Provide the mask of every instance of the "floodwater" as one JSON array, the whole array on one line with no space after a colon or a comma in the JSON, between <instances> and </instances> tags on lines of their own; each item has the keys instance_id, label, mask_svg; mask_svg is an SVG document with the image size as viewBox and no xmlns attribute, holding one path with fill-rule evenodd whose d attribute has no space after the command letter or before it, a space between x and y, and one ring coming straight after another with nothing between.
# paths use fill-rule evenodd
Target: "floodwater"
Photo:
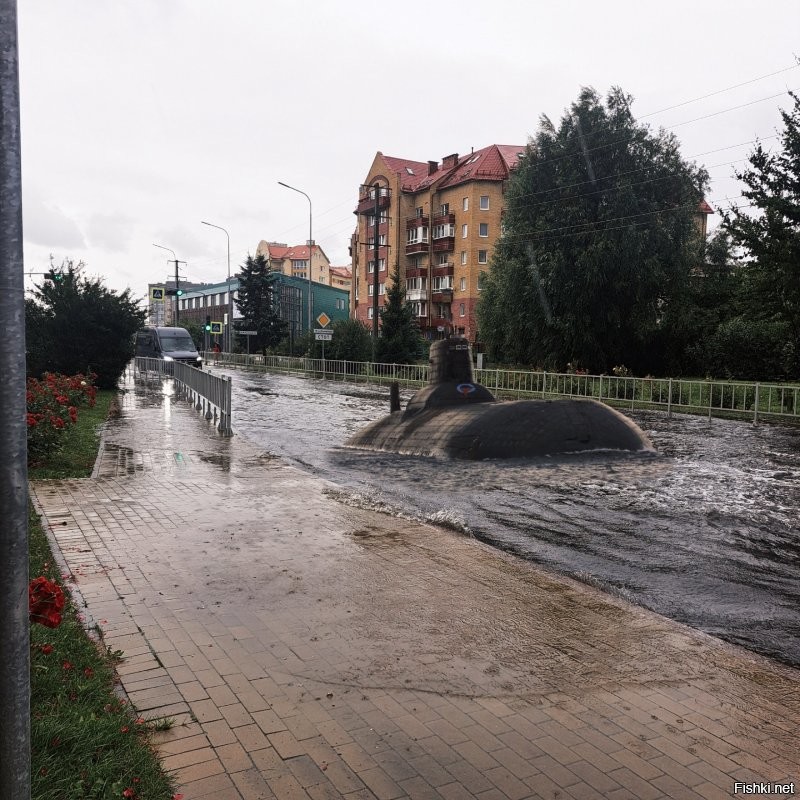
<instances>
[{"instance_id":1,"label":"floodwater","mask_svg":"<svg viewBox=\"0 0 800 800\"><path fill-rule=\"evenodd\" d=\"M364 425L388 413L388 390L378 387L233 371L234 430L270 454L279 456L330 481L341 501L447 525L557 572L567 574L698 629L799 667L800 661L800 429L678 415L649 412L627 412L648 434L659 453L627 455L607 453L531 460L470 462L357 451L342 447L345 440Z\"/></svg>"}]
</instances>

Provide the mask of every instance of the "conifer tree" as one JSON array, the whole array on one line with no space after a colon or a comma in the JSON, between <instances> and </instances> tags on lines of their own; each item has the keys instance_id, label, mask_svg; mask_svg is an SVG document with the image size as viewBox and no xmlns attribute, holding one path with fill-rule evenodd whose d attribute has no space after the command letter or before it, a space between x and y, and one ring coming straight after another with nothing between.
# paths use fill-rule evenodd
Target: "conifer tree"
<instances>
[{"instance_id":1,"label":"conifer tree","mask_svg":"<svg viewBox=\"0 0 800 800\"><path fill-rule=\"evenodd\" d=\"M723 214L723 225L744 252L747 259L742 269L746 290L745 302L750 323L760 322L769 328L784 329L783 341L773 341L773 346L782 352L785 371L795 377L800 373L800 96L790 92L794 107L790 111L780 110L784 126L780 136L780 150L770 153L759 141L749 159L749 167L735 175L746 185L742 193L749 203L744 207L734 206Z\"/></svg>"},{"instance_id":2,"label":"conifer tree","mask_svg":"<svg viewBox=\"0 0 800 800\"><path fill-rule=\"evenodd\" d=\"M391 275L392 283L386 290L386 303L380 310L380 336L376 345L376 361L382 363L392 363L403 364L412 363L418 359L422 351L422 341L417 323L414 318L412 307L406 300L397 266Z\"/></svg>"},{"instance_id":3,"label":"conifer tree","mask_svg":"<svg viewBox=\"0 0 800 800\"><path fill-rule=\"evenodd\" d=\"M286 335L288 330L287 323L279 317L277 297L276 277L270 270L265 256L259 252L255 257L248 255L239 275L239 292L235 301L243 318L238 327L243 330L254 330L257 332L254 345L266 356L266 349L278 345Z\"/></svg>"}]
</instances>

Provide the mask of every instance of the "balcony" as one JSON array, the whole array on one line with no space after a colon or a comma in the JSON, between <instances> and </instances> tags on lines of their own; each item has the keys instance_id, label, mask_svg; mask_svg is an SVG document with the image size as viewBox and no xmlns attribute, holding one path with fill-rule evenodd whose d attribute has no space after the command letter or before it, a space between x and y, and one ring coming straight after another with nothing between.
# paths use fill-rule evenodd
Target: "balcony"
<instances>
[{"instance_id":1,"label":"balcony","mask_svg":"<svg viewBox=\"0 0 800 800\"><path fill-rule=\"evenodd\" d=\"M455 236L447 236L449 237L444 237L434 240L432 246L433 252L444 252L453 251L455 246Z\"/></svg>"},{"instance_id":2,"label":"balcony","mask_svg":"<svg viewBox=\"0 0 800 800\"><path fill-rule=\"evenodd\" d=\"M428 240L424 240L416 242L406 244L406 249L405 251L407 255L410 255L418 253L424 253L428 251L429 245Z\"/></svg>"},{"instance_id":3,"label":"balcony","mask_svg":"<svg viewBox=\"0 0 800 800\"><path fill-rule=\"evenodd\" d=\"M448 288L446 289L432 289L432 301L437 302L450 303L453 299L453 288Z\"/></svg>"},{"instance_id":4,"label":"balcony","mask_svg":"<svg viewBox=\"0 0 800 800\"><path fill-rule=\"evenodd\" d=\"M427 289L422 288L418 289L406 289L406 300L411 301L425 300L427 296Z\"/></svg>"},{"instance_id":5,"label":"balcony","mask_svg":"<svg viewBox=\"0 0 800 800\"><path fill-rule=\"evenodd\" d=\"M428 273L428 267L410 267L405 270L405 274L406 278L427 277Z\"/></svg>"},{"instance_id":6,"label":"balcony","mask_svg":"<svg viewBox=\"0 0 800 800\"><path fill-rule=\"evenodd\" d=\"M446 214L435 214L433 218L433 225L455 224L455 212L450 212Z\"/></svg>"},{"instance_id":7,"label":"balcony","mask_svg":"<svg viewBox=\"0 0 800 800\"><path fill-rule=\"evenodd\" d=\"M358 215L364 215L373 214L376 207L376 200L374 196L374 192L361 194L356 210L353 212ZM377 204L379 211L389 208L390 203L390 196L382 191L377 200Z\"/></svg>"},{"instance_id":8,"label":"balcony","mask_svg":"<svg viewBox=\"0 0 800 800\"><path fill-rule=\"evenodd\" d=\"M454 273L454 266L453 262L449 261L443 264L435 264L433 267L433 275L436 277L452 276Z\"/></svg>"},{"instance_id":9,"label":"balcony","mask_svg":"<svg viewBox=\"0 0 800 800\"><path fill-rule=\"evenodd\" d=\"M418 216L410 217L406 219L406 229L411 229L419 227L427 227L429 223L429 215L424 215L422 216Z\"/></svg>"}]
</instances>

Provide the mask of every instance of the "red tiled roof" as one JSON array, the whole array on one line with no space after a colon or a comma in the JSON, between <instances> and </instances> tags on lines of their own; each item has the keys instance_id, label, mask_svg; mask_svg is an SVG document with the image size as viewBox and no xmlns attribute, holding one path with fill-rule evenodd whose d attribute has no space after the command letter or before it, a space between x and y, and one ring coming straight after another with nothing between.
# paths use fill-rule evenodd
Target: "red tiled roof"
<instances>
[{"instance_id":1,"label":"red tiled roof","mask_svg":"<svg viewBox=\"0 0 800 800\"><path fill-rule=\"evenodd\" d=\"M707 214L715 214L714 209L703 199L700 203L698 209L700 213Z\"/></svg>"},{"instance_id":2,"label":"red tiled roof","mask_svg":"<svg viewBox=\"0 0 800 800\"><path fill-rule=\"evenodd\" d=\"M524 145L498 145L494 144L459 158L455 167L445 169L440 164L436 172L430 175L427 162L420 162L387 156L383 156L385 162L392 171L400 175L400 183L403 191L417 192L427 188L436 181L442 186L453 186L470 179L497 180L506 179L511 171L516 167L520 156L526 149Z\"/></svg>"},{"instance_id":3,"label":"red tiled roof","mask_svg":"<svg viewBox=\"0 0 800 800\"><path fill-rule=\"evenodd\" d=\"M352 273L350 267L342 266L344 267L336 267L332 266L328 269L331 275L335 275L341 278L345 279L349 279L352 277Z\"/></svg>"},{"instance_id":4,"label":"red tiled roof","mask_svg":"<svg viewBox=\"0 0 800 800\"><path fill-rule=\"evenodd\" d=\"M269 252L270 258L278 260L290 259L293 260L307 260L309 257L309 249L308 245L286 246L281 246L269 245ZM315 244L314 251L318 253L321 249L320 246Z\"/></svg>"},{"instance_id":5,"label":"red tiled roof","mask_svg":"<svg viewBox=\"0 0 800 800\"><path fill-rule=\"evenodd\" d=\"M428 170L428 164L411 160L387 156L382 157L392 172L400 175L401 179L400 182L404 189L408 183L409 186L415 186L427 176Z\"/></svg>"}]
</instances>

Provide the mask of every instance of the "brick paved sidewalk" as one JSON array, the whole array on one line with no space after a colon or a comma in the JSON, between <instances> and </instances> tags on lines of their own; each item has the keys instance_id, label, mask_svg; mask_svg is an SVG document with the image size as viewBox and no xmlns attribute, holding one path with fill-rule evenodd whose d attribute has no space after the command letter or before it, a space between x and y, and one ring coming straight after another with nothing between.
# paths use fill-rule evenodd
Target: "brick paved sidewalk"
<instances>
[{"instance_id":1,"label":"brick paved sidewalk","mask_svg":"<svg viewBox=\"0 0 800 800\"><path fill-rule=\"evenodd\" d=\"M800 781L800 749L795 732L800 713L800 671L777 665L579 584L553 576L462 535L348 506L333 486L251 449L241 438L223 439L187 408L140 387L126 394L121 417L107 424L104 447L94 479L38 482L32 487L37 506L108 646L126 651L119 671L124 688L143 717L174 717L177 725L157 737L166 767L176 772L185 798L352 798L576 798L731 798L735 782Z\"/></svg>"}]
</instances>

